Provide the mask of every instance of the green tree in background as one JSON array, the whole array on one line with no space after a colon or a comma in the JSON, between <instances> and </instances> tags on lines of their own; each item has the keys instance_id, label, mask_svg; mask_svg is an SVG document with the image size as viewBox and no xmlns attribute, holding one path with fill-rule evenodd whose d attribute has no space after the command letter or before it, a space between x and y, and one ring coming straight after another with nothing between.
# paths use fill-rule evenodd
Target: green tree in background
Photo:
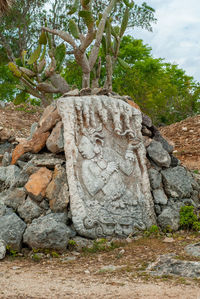
<instances>
[{"instance_id":1,"label":"green tree in background","mask_svg":"<svg viewBox=\"0 0 200 299\"><path fill-rule=\"evenodd\" d=\"M200 85L191 77L186 75L184 70L180 69L177 65L166 63L161 59L156 59L151 56L151 48L143 44L141 40L135 40L129 36L125 36L121 45L121 47L119 56L130 64L130 68L123 69L120 65L117 66L114 74L113 83L113 89L120 94L127 94L133 98L136 103L140 106L144 113L147 113L153 120L155 124L169 124L193 115L200 112Z\"/></svg>"}]
</instances>

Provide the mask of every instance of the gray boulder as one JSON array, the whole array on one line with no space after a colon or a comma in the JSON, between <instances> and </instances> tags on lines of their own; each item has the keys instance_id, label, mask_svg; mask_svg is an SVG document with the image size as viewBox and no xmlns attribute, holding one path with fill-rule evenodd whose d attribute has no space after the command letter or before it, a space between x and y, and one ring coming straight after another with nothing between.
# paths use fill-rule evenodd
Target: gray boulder
<instances>
[{"instance_id":1,"label":"gray boulder","mask_svg":"<svg viewBox=\"0 0 200 299\"><path fill-rule=\"evenodd\" d=\"M179 227L179 223L180 219L179 211L170 207L166 207L158 217L157 220L159 225L162 229L166 229L169 228L174 231L177 231Z\"/></svg>"},{"instance_id":2,"label":"gray boulder","mask_svg":"<svg viewBox=\"0 0 200 299\"><path fill-rule=\"evenodd\" d=\"M27 223L31 223L33 219L38 218L43 213L43 209L36 204L29 196L26 200L18 209L19 216Z\"/></svg>"},{"instance_id":3,"label":"gray boulder","mask_svg":"<svg viewBox=\"0 0 200 299\"><path fill-rule=\"evenodd\" d=\"M15 165L10 165L6 167L1 166L0 169L0 183L4 183L6 187L7 185L8 187L14 185L14 183L20 179L20 172L21 172L20 168Z\"/></svg>"},{"instance_id":4,"label":"gray boulder","mask_svg":"<svg viewBox=\"0 0 200 299\"><path fill-rule=\"evenodd\" d=\"M171 155L171 162L170 167L175 167L181 164L180 163L180 162L175 156Z\"/></svg>"},{"instance_id":5,"label":"gray boulder","mask_svg":"<svg viewBox=\"0 0 200 299\"><path fill-rule=\"evenodd\" d=\"M148 127L148 128L152 127L153 123L152 125L152 119L151 121L150 117L143 113L142 114L142 125Z\"/></svg>"},{"instance_id":6,"label":"gray boulder","mask_svg":"<svg viewBox=\"0 0 200 299\"><path fill-rule=\"evenodd\" d=\"M12 186L15 182L19 180L20 176L20 172L21 172L20 168L15 165L8 165L10 166L6 167L6 171L5 172L6 176L5 185L8 186Z\"/></svg>"},{"instance_id":7,"label":"gray boulder","mask_svg":"<svg viewBox=\"0 0 200 299\"><path fill-rule=\"evenodd\" d=\"M187 254L194 257L200 257L200 243L194 243L196 244L191 244L187 245L184 249Z\"/></svg>"},{"instance_id":8,"label":"gray boulder","mask_svg":"<svg viewBox=\"0 0 200 299\"><path fill-rule=\"evenodd\" d=\"M6 243L2 240L0 238L0 260L4 259L6 255Z\"/></svg>"},{"instance_id":9,"label":"gray boulder","mask_svg":"<svg viewBox=\"0 0 200 299\"><path fill-rule=\"evenodd\" d=\"M54 154L39 154L41 155L34 156L32 160L29 162L31 163L35 166L40 167L46 167L50 169L54 169L55 165L59 164L63 164L65 163L65 159L64 155L62 158L61 156L57 157L56 158Z\"/></svg>"},{"instance_id":10,"label":"gray boulder","mask_svg":"<svg viewBox=\"0 0 200 299\"><path fill-rule=\"evenodd\" d=\"M22 187L28 182L29 176L25 171L20 169L21 171L20 170L19 176L17 176L15 180L12 184L11 186L12 188L17 187Z\"/></svg>"},{"instance_id":11,"label":"gray boulder","mask_svg":"<svg viewBox=\"0 0 200 299\"><path fill-rule=\"evenodd\" d=\"M155 276L172 275L184 277L196 278L200 278L200 262L194 261L186 261L175 259L174 254L170 254L168 255L163 255L158 258L156 262L153 263L148 266L148 270L149 270L151 275Z\"/></svg>"},{"instance_id":12,"label":"gray boulder","mask_svg":"<svg viewBox=\"0 0 200 299\"><path fill-rule=\"evenodd\" d=\"M7 152L5 152L3 156L2 162L2 166L5 167L9 166L11 161L12 157L11 153Z\"/></svg>"},{"instance_id":13,"label":"gray boulder","mask_svg":"<svg viewBox=\"0 0 200 299\"><path fill-rule=\"evenodd\" d=\"M12 148L13 150L14 145L6 141L7 142L1 143L0 144L0 155L4 155L5 152L11 152Z\"/></svg>"},{"instance_id":14,"label":"gray boulder","mask_svg":"<svg viewBox=\"0 0 200 299\"><path fill-rule=\"evenodd\" d=\"M26 196L25 189L23 188L16 188L12 190L8 189L6 192L4 199L4 203L9 207L15 209L13 210L17 210L19 206L23 204L25 200Z\"/></svg>"},{"instance_id":15,"label":"gray boulder","mask_svg":"<svg viewBox=\"0 0 200 299\"><path fill-rule=\"evenodd\" d=\"M157 130L154 134L155 134L153 138L156 142L157 141L162 144L163 148L169 153L172 153L173 151L173 146L168 143L167 140L162 137L161 133Z\"/></svg>"},{"instance_id":16,"label":"gray boulder","mask_svg":"<svg viewBox=\"0 0 200 299\"><path fill-rule=\"evenodd\" d=\"M0 202L0 217L5 215L9 215L15 212L13 210L12 208L8 208L3 202Z\"/></svg>"},{"instance_id":17,"label":"gray boulder","mask_svg":"<svg viewBox=\"0 0 200 299\"><path fill-rule=\"evenodd\" d=\"M7 208L5 204L1 202L0 203L0 217L6 214L6 210Z\"/></svg>"},{"instance_id":18,"label":"gray boulder","mask_svg":"<svg viewBox=\"0 0 200 299\"><path fill-rule=\"evenodd\" d=\"M156 164L161 167L169 167L171 163L171 159L169 154L168 153L163 147L161 143L153 140L149 146L147 147L147 151L149 156L153 161Z\"/></svg>"},{"instance_id":19,"label":"gray boulder","mask_svg":"<svg viewBox=\"0 0 200 299\"><path fill-rule=\"evenodd\" d=\"M152 189L157 189L161 187L162 181L162 177L160 172L159 172L155 169L154 168L150 168L148 171L150 182L150 184Z\"/></svg>"},{"instance_id":20,"label":"gray boulder","mask_svg":"<svg viewBox=\"0 0 200 299\"><path fill-rule=\"evenodd\" d=\"M153 190L153 195L154 201L156 204L160 204L165 205L167 204L168 199L163 189L155 189L157 190Z\"/></svg>"},{"instance_id":21,"label":"gray boulder","mask_svg":"<svg viewBox=\"0 0 200 299\"><path fill-rule=\"evenodd\" d=\"M8 246L9 246L13 249L19 251L21 247L23 233L24 233L26 226L26 224L14 213L10 213L12 214L6 214L0 217L0 239L4 240Z\"/></svg>"},{"instance_id":22,"label":"gray boulder","mask_svg":"<svg viewBox=\"0 0 200 299\"><path fill-rule=\"evenodd\" d=\"M191 175L189 175L187 171L184 167L178 166L176 167L163 170L161 172L163 178L164 188L167 195L173 198L190 198L191 194L193 190L192 185L192 179Z\"/></svg>"},{"instance_id":23,"label":"gray boulder","mask_svg":"<svg viewBox=\"0 0 200 299\"><path fill-rule=\"evenodd\" d=\"M32 248L41 248L61 250L65 250L67 246L70 235L70 230L65 223L66 223L66 215L62 214L54 214L52 213L45 216L39 217L38 219L34 219L32 223L28 226L24 234L23 240L26 244Z\"/></svg>"}]
</instances>

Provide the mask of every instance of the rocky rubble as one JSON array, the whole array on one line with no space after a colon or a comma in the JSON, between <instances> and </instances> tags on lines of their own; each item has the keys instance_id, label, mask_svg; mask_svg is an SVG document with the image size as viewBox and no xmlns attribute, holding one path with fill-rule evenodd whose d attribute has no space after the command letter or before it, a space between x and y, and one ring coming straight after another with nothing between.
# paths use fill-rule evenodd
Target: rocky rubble
<instances>
[{"instance_id":1,"label":"rocky rubble","mask_svg":"<svg viewBox=\"0 0 200 299\"><path fill-rule=\"evenodd\" d=\"M65 168L64 142L62 120L57 110L56 102L46 108L38 124L33 124L30 138L24 139L19 143L14 140L4 138L0 140L0 152L2 159L0 171L0 239L13 249L20 250L23 245L29 246L31 248L53 248L59 250L66 250L69 239L75 237L76 233L73 226L70 210L70 202L67 178ZM179 229L179 212L181 207L185 205L192 205L197 208L200 204L200 180L199 176L192 173L180 164L179 160L173 156L173 148L161 135L148 116L142 114L142 133L147 155L147 165L151 189L157 221L158 225L163 229L169 228L175 231ZM138 108L128 97L121 97L121 99L133 105ZM3 253L3 246L0 242L0 248Z\"/></svg>"},{"instance_id":2,"label":"rocky rubble","mask_svg":"<svg viewBox=\"0 0 200 299\"><path fill-rule=\"evenodd\" d=\"M179 260L176 256L175 254L169 254L167 255L163 255L158 258L155 262L149 265L147 269L152 276L164 276L171 275L184 277L193 278L199 278L200 276L200 262L198 261L189 261Z\"/></svg>"}]
</instances>

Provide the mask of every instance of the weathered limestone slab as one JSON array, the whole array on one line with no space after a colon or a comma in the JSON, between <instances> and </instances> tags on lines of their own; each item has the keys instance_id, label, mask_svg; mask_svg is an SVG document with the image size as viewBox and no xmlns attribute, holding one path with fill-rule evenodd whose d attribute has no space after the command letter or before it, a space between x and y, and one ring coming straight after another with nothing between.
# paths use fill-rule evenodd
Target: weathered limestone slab
<instances>
[{"instance_id":1,"label":"weathered limestone slab","mask_svg":"<svg viewBox=\"0 0 200 299\"><path fill-rule=\"evenodd\" d=\"M179 260L175 258L175 254L170 254L166 255L163 255L158 258L155 262L149 265L147 269L151 275L156 276L172 275L184 277L195 278L200 278L200 262L198 261L187 261Z\"/></svg>"},{"instance_id":2,"label":"weathered limestone slab","mask_svg":"<svg viewBox=\"0 0 200 299\"><path fill-rule=\"evenodd\" d=\"M146 167L146 151L142 140L141 129L142 116L140 111L120 99L104 96L89 96L60 98L57 103L58 112L61 116L64 127L64 135L66 162L66 168L69 186L70 202L73 223L77 232L83 236L94 238L105 236L126 236L133 233L137 230L143 230L155 223L155 218L148 174Z\"/></svg>"}]
</instances>

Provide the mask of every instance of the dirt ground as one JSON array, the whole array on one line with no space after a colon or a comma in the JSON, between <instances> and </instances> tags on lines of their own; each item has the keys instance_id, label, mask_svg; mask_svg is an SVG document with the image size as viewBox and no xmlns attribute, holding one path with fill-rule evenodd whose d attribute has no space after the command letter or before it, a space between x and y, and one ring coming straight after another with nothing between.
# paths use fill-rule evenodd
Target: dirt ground
<instances>
[{"instance_id":1,"label":"dirt ground","mask_svg":"<svg viewBox=\"0 0 200 299\"><path fill-rule=\"evenodd\" d=\"M46 299L79 298L83 299L104 298L121 298L125 299L129 298L138 299L144 298L153 299L165 298L188 299L192 298L196 299L200 299L200 279L188 279L169 276L163 277L152 277L145 271L148 264L156 259L158 255L172 252L176 253L178 258L188 258L183 254L183 249L188 243L199 242L199 235L178 235L173 235L172 242L165 241L165 236L159 236L155 238L150 237L132 241L112 250L105 250L94 253L85 252L78 253L74 251L67 253L56 258L49 257L49 253L39 260L28 257L19 257L7 256L4 260L0 261L0 299ZM183 164L194 170L200 169L200 153L199 149L200 141L200 115L160 129L164 137L175 146L175 155L181 160ZM13 136L20 138L28 137L30 132L30 128L33 123L38 121L42 111L36 111L34 107L15 107L10 105L3 109L0 107L0 129L4 128Z\"/></svg>"},{"instance_id":2,"label":"dirt ground","mask_svg":"<svg viewBox=\"0 0 200 299\"><path fill-rule=\"evenodd\" d=\"M0 262L0 299L28 299L35 298L39 299L70 298L79 298L89 299L104 298L108 299L118 298L125 299L129 298L138 299L144 298L153 299L165 299L172 298L181 299L200 298L200 279L188 279L169 276L152 278L145 270L147 265L151 262L155 260L158 255L171 252L176 253L177 258L187 258L182 250L188 243L199 241L199 236L187 235L174 235L172 240L163 236L151 237L143 237L137 240L133 240L129 243L123 244L119 247L108 251L104 249L96 252L84 252L78 253L73 251L55 258L44 257L41 260L35 261L31 258L8 257L4 260Z\"/></svg>"},{"instance_id":3,"label":"dirt ground","mask_svg":"<svg viewBox=\"0 0 200 299\"><path fill-rule=\"evenodd\" d=\"M30 130L31 126L33 123L38 121L41 115L42 111L42 109L33 107L34 106L22 106L24 105L15 106L12 104L10 104L4 108L0 108L0 128L4 128L4 130L6 130L8 135L14 136L16 138L25 138L29 136L30 134Z\"/></svg>"},{"instance_id":4,"label":"dirt ground","mask_svg":"<svg viewBox=\"0 0 200 299\"><path fill-rule=\"evenodd\" d=\"M174 153L181 162L187 167L193 170L200 170L200 115L190 118L188 118L180 122L161 128L160 130L163 136L170 142L174 145Z\"/></svg>"}]
</instances>

